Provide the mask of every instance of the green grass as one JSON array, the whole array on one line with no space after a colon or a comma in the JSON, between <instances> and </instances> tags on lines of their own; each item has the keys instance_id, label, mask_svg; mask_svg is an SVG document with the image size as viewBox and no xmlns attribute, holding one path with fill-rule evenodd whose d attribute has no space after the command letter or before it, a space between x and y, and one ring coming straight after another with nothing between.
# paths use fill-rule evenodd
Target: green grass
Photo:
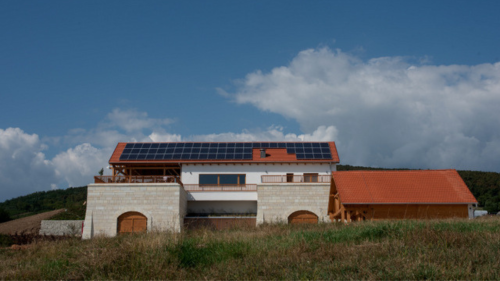
<instances>
[{"instance_id":1,"label":"green grass","mask_svg":"<svg viewBox=\"0 0 500 281\"><path fill-rule=\"evenodd\" d=\"M337 224L328 224L293 226L281 224L265 225L256 228L214 232L206 230L188 231L182 234L170 233L154 233L105 238L101 237L88 241L73 239L54 242L39 242L24 250L0 249L0 279L196 279L392 279L481 279L496 280L500 278L500 218L489 217L473 220L392 221L353 223L349 225Z\"/></svg>"}]
</instances>

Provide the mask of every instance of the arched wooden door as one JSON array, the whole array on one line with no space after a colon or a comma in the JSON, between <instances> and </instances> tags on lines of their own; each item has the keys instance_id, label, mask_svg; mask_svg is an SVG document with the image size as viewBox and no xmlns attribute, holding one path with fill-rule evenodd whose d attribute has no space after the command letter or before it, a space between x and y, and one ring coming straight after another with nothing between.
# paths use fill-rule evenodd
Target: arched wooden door
<instances>
[{"instance_id":1,"label":"arched wooden door","mask_svg":"<svg viewBox=\"0 0 500 281\"><path fill-rule=\"evenodd\" d=\"M314 213L307 211L297 211L293 213L288 217L288 223L291 224L317 224L318 222L318 215L317 217Z\"/></svg>"},{"instance_id":2,"label":"arched wooden door","mask_svg":"<svg viewBox=\"0 0 500 281\"><path fill-rule=\"evenodd\" d=\"M127 212L118 217L118 232L119 234L128 233L132 233L143 232L147 231L147 218L142 214L138 212Z\"/></svg>"}]
</instances>

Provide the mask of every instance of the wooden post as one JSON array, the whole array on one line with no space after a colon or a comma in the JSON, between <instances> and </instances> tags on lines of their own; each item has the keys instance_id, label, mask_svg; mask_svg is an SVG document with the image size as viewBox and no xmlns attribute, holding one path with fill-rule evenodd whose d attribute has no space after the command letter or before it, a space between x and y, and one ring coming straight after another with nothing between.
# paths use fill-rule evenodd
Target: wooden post
<instances>
[{"instance_id":1,"label":"wooden post","mask_svg":"<svg viewBox=\"0 0 500 281\"><path fill-rule=\"evenodd\" d=\"M345 210L342 206L341 211L341 222L344 223L345 223Z\"/></svg>"},{"instance_id":2,"label":"wooden post","mask_svg":"<svg viewBox=\"0 0 500 281\"><path fill-rule=\"evenodd\" d=\"M347 222L350 223L351 221L351 211L347 211Z\"/></svg>"}]
</instances>

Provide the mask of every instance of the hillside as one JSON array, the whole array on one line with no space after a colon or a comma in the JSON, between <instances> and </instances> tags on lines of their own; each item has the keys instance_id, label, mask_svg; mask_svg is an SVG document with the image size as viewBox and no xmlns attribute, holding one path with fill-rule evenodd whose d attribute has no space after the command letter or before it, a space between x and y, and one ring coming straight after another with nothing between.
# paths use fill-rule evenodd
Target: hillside
<instances>
[{"instance_id":1,"label":"hillside","mask_svg":"<svg viewBox=\"0 0 500 281\"><path fill-rule=\"evenodd\" d=\"M4 210L9 214L11 219L21 218L59 209L67 209L68 211L55 217L65 216L69 219L84 219L85 207L83 204L86 200L87 196L87 186L83 187L78 187L63 189L37 192L8 200L4 202L0 203L0 209Z\"/></svg>"},{"instance_id":2,"label":"hillside","mask_svg":"<svg viewBox=\"0 0 500 281\"><path fill-rule=\"evenodd\" d=\"M64 212L64 209L60 209L52 211L45 212L31 216L13 220L6 222L0 224L0 234L30 233L34 234L38 234L40 229L41 221L49 219L56 215Z\"/></svg>"}]
</instances>

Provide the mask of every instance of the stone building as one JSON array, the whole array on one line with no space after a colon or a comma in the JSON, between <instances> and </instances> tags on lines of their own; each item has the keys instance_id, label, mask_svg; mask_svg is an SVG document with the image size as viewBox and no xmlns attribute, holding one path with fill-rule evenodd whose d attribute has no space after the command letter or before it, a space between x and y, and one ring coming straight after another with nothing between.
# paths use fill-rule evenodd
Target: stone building
<instances>
[{"instance_id":1,"label":"stone building","mask_svg":"<svg viewBox=\"0 0 500 281\"><path fill-rule=\"evenodd\" d=\"M83 237L87 239L100 234L112 237L118 233L158 230L180 231L184 227L210 226L219 229L237 225L254 225L269 222L288 222L292 223L305 222L315 223L330 220L327 212L332 173L340 161L334 142L229 142L213 143L179 142L177 143L119 143L109 161L113 174L109 176L95 176L95 183L88 186L88 195L86 216Z\"/></svg>"},{"instance_id":2,"label":"stone building","mask_svg":"<svg viewBox=\"0 0 500 281\"><path fill-rule=\"evenodd\" d=\"M477 202L455 170L418 172L401 171L379 172L336 172L336 165L340 162L335 142L172 142L168 143L119 143L109 161L113 174L109 176L95 176L95 183L88 185L87 209L82 238L88 239L97 235L114 236L120 233L151 231L180 231L184 228L204 226L220 229L236 226L253 226L264 223L312 223L337 221L348 222L356 220L422 218L471 217L470 211Z\"/></svg>"}]
</instances>

